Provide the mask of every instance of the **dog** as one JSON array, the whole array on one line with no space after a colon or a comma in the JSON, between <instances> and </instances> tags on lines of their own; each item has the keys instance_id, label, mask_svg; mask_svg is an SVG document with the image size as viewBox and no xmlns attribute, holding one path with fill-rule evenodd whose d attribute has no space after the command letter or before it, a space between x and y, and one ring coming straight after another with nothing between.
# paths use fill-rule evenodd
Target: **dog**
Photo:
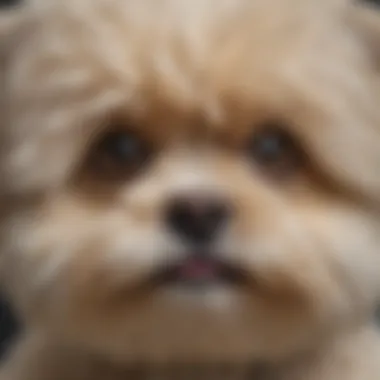
<instances>
[{"instance_id":1,"label":"dog","mask_svg":"<svg viewBox=\"0 0 380 380\"><path fill-rule=\"evenodd\" d=\"M128 370L140 363L148 368L213 365L252 366L251 377L260 380L375 380L380 378L380 339L373 317L380 293L380 137L379 81L380 21L375 9L345 0L29 0L17 8L1 29L0 164L0 200L1 282L25 328L2 367L1 380L113 380L134 378Z\"/></svg>"}]
</instances>

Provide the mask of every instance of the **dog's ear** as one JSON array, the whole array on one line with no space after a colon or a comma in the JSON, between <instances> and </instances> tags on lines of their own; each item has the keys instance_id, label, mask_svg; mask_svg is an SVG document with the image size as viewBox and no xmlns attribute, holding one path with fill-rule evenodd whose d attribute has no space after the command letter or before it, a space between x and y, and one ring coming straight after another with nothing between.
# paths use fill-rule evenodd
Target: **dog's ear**
<instances>
[{"instance_id":1,"label":"dog's ear","mask_svg":"<svg viewBox=\"0 0 380 380\"><path fill-rule=\"evenodd\" d=\"M373 4L373 2L365 1L355 1L349 5L348 18L351 27L358 35L361 40L365 45L369 53L377 67L380 71L380 7Z\"/></svg>"}]
</instances>

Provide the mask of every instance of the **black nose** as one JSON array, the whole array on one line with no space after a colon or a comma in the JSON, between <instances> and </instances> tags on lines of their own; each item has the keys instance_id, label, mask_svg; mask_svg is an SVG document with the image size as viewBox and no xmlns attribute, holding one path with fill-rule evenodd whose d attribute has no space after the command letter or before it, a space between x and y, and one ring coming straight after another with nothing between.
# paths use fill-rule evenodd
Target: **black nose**
<instances>
[{"instance_id":1,"label":"black nose","mask_svg":"<svg viewBox=\"0 0 380 380\"><path fill-rule=\"evenodd\" d=\"M219 198L208 195L195 195L194 194L175 198L170 201L167 210L166 221L169 228L188 244L195 245L207 245L212 243L220 233L223 227L229 219L231 210L230 206L226 201Z\"/></svg>"}]
</instances>

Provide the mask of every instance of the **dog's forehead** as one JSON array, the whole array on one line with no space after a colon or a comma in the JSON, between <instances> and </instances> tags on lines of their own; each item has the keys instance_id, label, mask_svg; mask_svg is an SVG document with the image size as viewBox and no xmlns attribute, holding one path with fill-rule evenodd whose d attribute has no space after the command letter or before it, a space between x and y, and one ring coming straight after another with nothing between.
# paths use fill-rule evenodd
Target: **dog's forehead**
<instances>
[{"instance_id":1,"label":"dog's forehead","mask_svg":"<svg viewBox=\"0 0 380 380\"><path fill-rule=\"evenodd\" d=\"M335 8L330 5L336 1L262 0L209 0L203 1L167 0L155 1L151 0L107 1L103 0L55 1L34 0L42 6L36 10L35 30L21 43L12 66L15 89L20 88L25 98L29 87L36 97L45 93L52 99L57 92L63 100L64 95L97 93L113 87L113 95L107 97L109 103L128 100L162 102L188 108L203 107L209 109L214 116L218 114L218 101L228 93L231 97L243 94L264 98L268 89L273 88L279 94L282 80L293 81L289 77L302 70L300 66L312 65L315 61L314 56L333 54L337 55L333 48L337 25ZM318 58L318 69L324 69ZM274 99L273 94L267 94L267 98Z\"/></svg>"},{"instance_id":2,"label":"dog's forehead","mask_svg":"<svg viewBox=\"0 0 380 380\"><path fill-rule=\"evenodd\" d=\"M10 103L3 115L12 127L3 129L2 141L7 141L6 156L12 151L8 158L23 183L28 183L31 165L50 165L55 168L39 171L41 175L52 173L63 177L78 156L78 148L88 144L88 132L79 134L77 127L91 131L98 118L114 110L143 114L155 123L174 122L173 116L194 121L194 113L213 120L232 120L231 126L236 130L236 119L243 120L242 124L252 126L260 110L277 113L282 107L293 117L300 115L305 119L299 123L316 140L332 135L341 136L343 128L347 140L356 146L355 127L368 118L362 116L371 101L364 72L367 68L363 63L363 51L343 21L344 0L74 0L31 0L30 21L8 58L6 77L7 94ZM330 114L323 120L312 115L301 115L312 109ZM56 168L57 163L68 163L62 170ZM320 134L320 128L329 129L328 133ZM52 159L46 162L46 148Z\"/></svg>"},{"instance_id":3,"label":"dog's forehead","mask_svg":"<svg viewBox=\"0 0 380 380\"><path fill-rule=\"evenodd\" d=\"M311 0L159 0L73 0L59 1L33 0L38 6L30 10L31 18L30 29L15 47L15 53L11 55L7 83L15 111L11 116L13 126L25 137L30 133L35 140L39 133L53 135L85 125L89 134L95 123L88 121L98 119L120 110L139 120L135 125L171 125L180 126L192 124L233 126L236 131L237 125L252 125L268 113L293 113L294 103L311 96L325 98L324 92L335 93L333 65L348 69L347 78L351 73L346 62L353 62L351 49L347 47L338 34L340 9L334 0L319 1ZM324 89L316 91L316 84ZM338 79L345 80L342 72ZM21 103L23 112L18 112Z\"/></svg>"}]
</instances>

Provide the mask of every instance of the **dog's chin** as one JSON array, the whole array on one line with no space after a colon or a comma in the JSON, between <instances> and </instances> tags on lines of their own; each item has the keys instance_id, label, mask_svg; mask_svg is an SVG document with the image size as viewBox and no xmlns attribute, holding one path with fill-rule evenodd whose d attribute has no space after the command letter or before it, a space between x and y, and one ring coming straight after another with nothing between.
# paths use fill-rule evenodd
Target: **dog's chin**
<instances>
[{"instance_id":1,"label":"dog's chin","mask_svg":"<svg viewBox=\"0 0 380 380\"><path fill-rule=\"evenodd\" d=\"M76 286L73 290L74 302L67 305L60 315L54 328L64 339L111 358L116 358L121 361L176 361L195 360L235 361L253 359L262 360L275 357L281 358L310 344L324 323L312 310L304 294L299 295L297 290L280 285L272 289L259 272L230 256L219 254L193 253L172 261L165 261L152 266L141 275L134 277L133 283L123 284L115 289L115 293L109 292L105 282L96 281L100 289L96 293L84 292L82 298ZM95 289L92 281L90 289Z\"/></svg>"},{"instance_id":2,"label":"dog's chin","mask_svg":"<svg viewBox=\"0 0 380 380\"><path fill-rule=\"evenodd\" d=\"M88 333L83 336L84 341L101 354L124 363L208 363L245 363L264 360L275 357L281 358L296 351L308 343L310 333L302 325L295 337L294 324L289 324L289 331L279 324L276 316L263 309L261 304L256 302L249 289L242 285L221 280L199 278L164 282L153 286L143 294L139 293L135 301L129 301L127 308L120 312L112 322L107 318L100 323L96 323L96 330L91 330L90 325L82 326L75 339L89 328ZM293 322L298 321L298 317L294 316ZM300 320L300 324L308 322Z\"/></svg>"},{"instance_id":3,"label":"dog's chin","mask_svg":"<svg viewBox=\"0 0 380 380\"><path fill-rule=\"evenodd\" d=\"M128 309L124 315L125 321L115 326L107 337L101 336L98 342L100 351L111 353L111 357L120 359L122 363L128 363L132 364L137 362L154 363L211 363L230 362L236 364L241 362L245 363L260 355L255 340L255 329L250 324L249 312L250 306L249 297L239 286L220 280L202 278L170 281L155 285L137 301L134 306L130 301ZM107 338L113 340L107 343Z\"/></svg>"}]
</instances>

